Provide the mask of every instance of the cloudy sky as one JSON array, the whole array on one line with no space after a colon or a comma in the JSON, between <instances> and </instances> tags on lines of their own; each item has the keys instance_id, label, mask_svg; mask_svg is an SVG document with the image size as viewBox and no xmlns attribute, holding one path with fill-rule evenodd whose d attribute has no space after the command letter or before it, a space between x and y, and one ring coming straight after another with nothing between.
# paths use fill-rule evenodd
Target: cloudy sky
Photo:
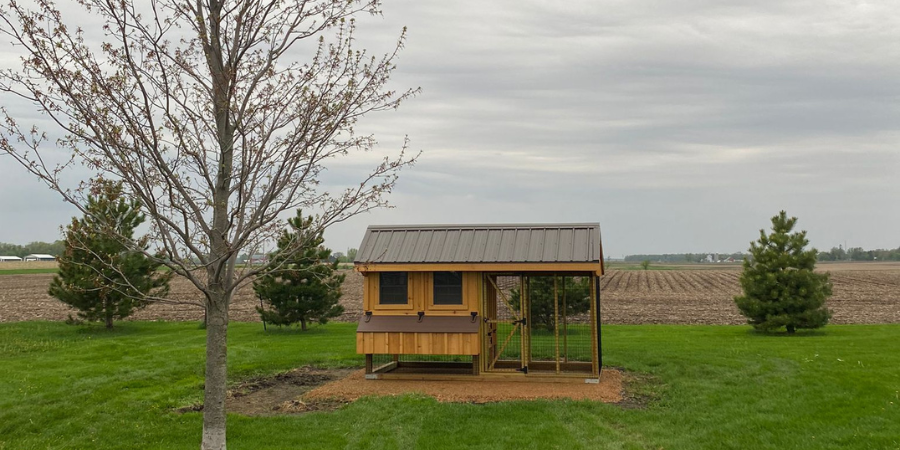
<instances>
[{"instance_id":1,"label":"cloudy sky","mask_svg":"<svg viewBox=\"0 0 900 450\"><path fill-rule=\"evenodd\" d=\"M600 222L605 254L743 251L781 208L799 218L813 245L824 250L839 245L884 248L900 247L900 3L889 1L755 1L742 4L713 1L469 1L435 2L386 0L383 17L361 20L357 44L385 52L404 25L408 27L408 41L393 78L393 88L421 87L423 93L396 111L369 117L357 128L375 133L385 154L395 152L408 134L412 149L424 152L416 166L404 172L391 198L394 208L363 215L333 227L326 234L327 244L339 252L358 245L366 225L416 223ZM6 157L0 157L0 241L20 243L59 238L58 227L76 213ZM356 181L365 160L342 160L330 167L326 180L332 189Z\"/></svg>"}]
</instances>

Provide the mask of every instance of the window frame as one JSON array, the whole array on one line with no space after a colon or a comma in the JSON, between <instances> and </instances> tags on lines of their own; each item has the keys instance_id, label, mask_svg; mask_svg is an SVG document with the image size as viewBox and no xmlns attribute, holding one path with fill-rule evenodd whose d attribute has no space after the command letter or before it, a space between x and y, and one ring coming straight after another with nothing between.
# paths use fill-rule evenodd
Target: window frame
<instances>
[{"instance_id":1,"label":"window frame","mask_svg":"<svg viewBox=\"0 0 900 450\"><path fill-rule=\"evenodd\" d=\"M377 281L378 285L377 290L378 294L378 298L374 306L379 309L412 309L412 304L410 292L410 277L408 272L396 271L391 272L378 272L378 276ZM403 274L406 282L406 288L405 303L382 303L382 296L383 292L382 277L384 274Z\"/></svg>"},{"instance_id":2,"label":"window frame","mask_svg":"<svg viewBox=\"0 0 900 450\"><path fill-rule=\"evenodd\" d=\"M460 271L437 271L435 272L431 272L428 278L428 286L427 290L428 294L428 305L429 309L437 310L454 311L469 310L468 300L466 297L465 289L466 281L464 272ZM460 282L460 302L456 304L435 304L435 275L442 272L455 272L459 274Z\"/></svg>"}]
</instances>

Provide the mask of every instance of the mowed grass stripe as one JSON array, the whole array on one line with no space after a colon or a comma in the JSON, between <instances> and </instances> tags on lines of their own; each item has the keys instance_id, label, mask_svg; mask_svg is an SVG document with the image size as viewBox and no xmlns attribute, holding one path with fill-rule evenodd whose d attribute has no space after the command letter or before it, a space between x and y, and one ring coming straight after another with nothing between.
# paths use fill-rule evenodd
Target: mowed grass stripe
<instances>
[{"instance_id":1,"label":"mowed grass stripe","mask_svg":"<svg viewBox=\"0 0 900 450\"><path fill-rule=\"evenodd\" d=\"M895 350L900 325L828 326L824 331L799 333L796 337L758 335L741 326L603 326L604 363L642 374L630 389L654 397L643 409L580 401L507 402L483 405L443 404L418 395L364 399L334 412L272 417L229 416L229 439L231 448L427 448L431 449L490 448L642 449L845 448L900 448L900 356ZM177 414L174 409L200 401L202 396L204 332L195 323L123 322L112 331L43 322L0 324L0 442L0 448L197 448L202 421L199 413ZM232 323L229 332L229 377L233 382L309 364L328 367L360 366L363 360L355 353L354 324L329 324L304 333L287 330L264 332L260 324Z\"/></svg>"}]
</instances>

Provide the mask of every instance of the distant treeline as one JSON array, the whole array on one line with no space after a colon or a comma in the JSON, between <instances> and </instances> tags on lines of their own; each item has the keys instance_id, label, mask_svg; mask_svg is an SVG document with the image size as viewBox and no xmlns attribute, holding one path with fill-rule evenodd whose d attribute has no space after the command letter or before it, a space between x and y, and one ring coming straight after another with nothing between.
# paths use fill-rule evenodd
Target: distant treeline
<instances>
[{"instance_id":1,"label":"distant treeline","mask_svg":"<svg viewBox=\"0 0 900 450\"><path fill-rule=\"evenodd\" d=\"M628 255L623 259L627 262L639 262L647 260L655 262L680 263L693 263L708 262L712 259L717 259L723 261L732 258L735 260L740 260L744 259L746 254L739 252L733 253L700 253L696 254L692 253L668 254L650 254Z\"/></svg>"},{"instance_id":2,"label":"distant treeline","mask_svg":"<svg viewBox=\"0 0 900 450\"><path fill-rule=\"evenodd\" d=\"M12 256L23 257L30 254L47 254L55 256L59 256L64 250L66 246L62 240L51 243L43 242L32 242L25 245L21 245L5 243L0 242L0 256Z\"/></svg>"},{"instance_id":3,"label":"distant treeline","mask_svg":"<svg viewBox=\"0 0 900 450\"><path fill-rule=\"evenodd\" d=\"M868 250L858 247L845 249L840 246L833 248L829 251L818 251L818 261L900 261L900 246L896 249L886 249ZM692 253L674 254L650 254L628 255L623 259L627 262L639 262L647 260L654 262L679 263L693 263L710 262L710 257L722 261L732 258L737 261L748 258L750 254L738 253L704 253L696 254Z\"/></svg>"},{"instance_id":4,"label":"distant treeline","mask_svg":"<svg viewBox=\"0 0 900 450\"><path fill-rule=\"evenodd\" d=\"M820 251L818 254L818 261L900 261L900 247L892 250L888 249L866 250L860 247L845 249L841 246L834 247L829 251Z\"/></svg>"}]
</instances>

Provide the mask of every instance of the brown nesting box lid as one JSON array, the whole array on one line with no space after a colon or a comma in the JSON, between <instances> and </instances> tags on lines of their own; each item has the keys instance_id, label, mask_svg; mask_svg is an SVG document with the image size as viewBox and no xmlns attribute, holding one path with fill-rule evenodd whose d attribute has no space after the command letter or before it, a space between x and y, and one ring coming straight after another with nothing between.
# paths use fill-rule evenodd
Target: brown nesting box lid
<instances>
[{"instance_id":1,"label":"brown nesting box lid","mask_svg":"<svg viewBox=\"0 0 900 450\"><path fill-rule=\"evenodd\" d=\"M474 322L471 316L458 317L448 316L424 316L420 319L416 316L385 316L374 315L370 316L364 316L360 318L357 332L387 332L432 333L478 333L481 320L481 316L476 316Z\"/></svg>"}]
</instances>

